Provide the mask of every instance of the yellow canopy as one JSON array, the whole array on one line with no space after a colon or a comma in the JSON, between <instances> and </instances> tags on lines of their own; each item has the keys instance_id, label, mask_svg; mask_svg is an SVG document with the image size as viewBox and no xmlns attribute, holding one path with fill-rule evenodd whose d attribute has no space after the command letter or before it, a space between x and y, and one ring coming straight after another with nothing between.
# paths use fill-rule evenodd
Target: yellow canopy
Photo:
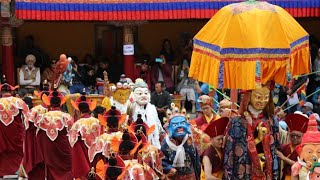
<instances>
[{"instance_id":1,"label":"yellow canopy","mask_svg":"<svg viewBox=\"0 0 320 180\"><path fill-rule=\"evenodd\" d=\"M189 76L200 81L208 83L216 88L234 88L247 90L257 88L268 81L273 80L278 84L285 85L288 77L308 73L310 68L309 41L309 35L296 21L292 16L281 7L264 2L241 2L226 6L219 10L205 26L198 32L194 38L194 45Z\"/></svg>"}]
</instances>

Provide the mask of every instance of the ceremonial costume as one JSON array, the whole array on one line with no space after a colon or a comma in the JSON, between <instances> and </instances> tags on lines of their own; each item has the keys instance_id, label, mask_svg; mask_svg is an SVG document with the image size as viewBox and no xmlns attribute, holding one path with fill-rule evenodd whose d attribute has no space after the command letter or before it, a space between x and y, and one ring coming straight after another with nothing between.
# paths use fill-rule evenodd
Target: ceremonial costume
<instances>
[{"instance_id":1,"label":"ceremonial costume","mask_svg":"<svg viewBox=\"0 0 320 180\"><path fill-rule=\"evenodd\" d=\"M73 118L69 114L65 113L60 110L61 105L65 103L66 99L60 92L56 91L56 87L50 94L49 96L43 95L42 101L49 107L49 112L45 113L41 119L37 123L39 128L36 140L40 146L39 147L40 152L42 155L42 162L43 166L37 169L38 172L34 179L42 180L46 178L49 180L62 179L73 179L72 170L72 160L71 147L68 141L67 132L67 128L73 124Z\"/></svg>"},{"instance_id":2,"label":"ceremonial costume","mask_svg":"<svg viewBox=\"0 0 320 180\"><path fill-rule=\"evenodd\" d=\"M286 118L285 121L288 126L288 130L290 133L297 133L301 134L306 132L307 130L309 118L301 114L295 114L297 113L293 114L289 114ZM295 148L298 144L294 145L296 144L288 143L290 144L285 144L281 146L280 152L286 157L295 162L298 160L298 154ZM284 180L291 179L291 165L284 162L283 168L282 171L282 178L280 179Z\"/></svg>"},{"instance_id":3,"label":"ceremonial costume","mask_svg":"<svg viewBox=\"0 0 320 180\"><path fill-rule=\"evenodd\" d=\"M256 89L251 92L247 92L241 103L240 111L241 117L233 117L229 125L226 136L226 140L224 160L225 178L234 180L241 179L263 180L264 179L278 179L279 175L278 158L275 153L276 147L279 147L278 135L279 129L279 125L277 120L272 117L274 112L272 98L270 98L270 90L265 85L262 88Z\"/></svg>"},{"instance_id":4,"label":"ceremonial costume","mask_svg":"<svg viewBox=\"0 0 320 180\"><path fill-rule=\"evenodd\" d=\"M122 114L126 114L127 112L128 103L127 99L128 100L131 93L131 88L125 76L126 75L121 75L120 80L121 81L117 83L116 86L111 87L111 89L113 92L113 94L111 98L109 99L112 106L115 106L121 113ZM107 96L106 98L108 98Z\"/></svg>"},{"instance_id":5,"label":"ceremonial costume","mask_svg":"<svg viewBox=\"0 0 320 180\"><path fill-rule=\"evenodd\" d=\"M159 120L157 111L155 107L155 106L150 103L150 95L147 84L141 79L137 79L135 83L135 85L133 89L133 102L130 103L129 108L129 118L132 118L133 123L137 120L138 114L140 114L143 121L150 127L154 125L156 127L155 128L152 134L148 135L148 141L153 145L160 149L160 140L159 142L160 133L164 131L161 124L160 120Z\"/></svg>"},{"instance_id":6,"label":"ceremonial costume","mask_svg":"<svg viewBox=\"0 0 320 180\"><path fill-rule=\"evenodd\" d=\"M76 178L86 179L89 172L91 168L95 166L90 163L88 155L88 149L92 144L96 137L100 136L100 132L101 126L100 128L99 120L91 116L91 112L96 106L96 101L89 101L86 97L84 91L82 95L75 102L71 100L71 103L75 109L79 111L82 115L80 119L75 122L72 126L67 136L69 137L69 142L72 148L71 153L72 151L72 167L73 177Z\"/></svg>"},{"instance_id":7,"label":"ceremonial costume","mask_svg":"<svg viewBox=\"0 0 320 180\"><path fill-rule=\"evenodd\" d=\"M192 179L200 179L200 158L198 154L197 149L192 142L190 125L185 117L177 114L170 118L167 128L169 135L167 135L163 141L161 146L161 150L164 155L162 162L164 173L170 178L181 180Z\"/></svg>"},{"instance_id":8,"label":"ceremonial costume","mask_svg":"<svg viewBox=\"0 0 320 180\"><path fill-rule=\"evenodd\" d=\"M24 155L23 150L23 141L25 133L24 132L24 126L23 122L28 111L28 107L24 101L18 98L11 96L11 92L15 90L18 87L13 87L5 82L0 87L2 95L0 99L0 160L0 177L7 175L15 174L18 170Z\"/></svg>"},{"instance_id":9,"label":"ceremonial costume","mask_svg":"<svg viewBox=\"0 0 320 180\"><path fill-rule=\"evenodd\" d=\"M212 144L209 148L202 153L202 157L207 157L209 160L212 168L210 173L215 177L220 178L222 178L223 174L223 155L222 143L220 148ZM221 118L217 120L212 122L208 125L204 131L205 133L209 135L211 139L216 138L222 138L223 141L223 137L229 120L228 118ZM202 167L201 179L204 180L206 179L205 174L205 163L203 160Z\"/></svg>"},{"instance_id":10,"label":"ceremonial costume","mask_svg":"<svg viewBox=\"0 0 320 180\"><path fill-rule=\"evenodd\" d=\"M41 166L40 162L42 161L42 157L40 152L39 149L39 145L36 140L37 124L44 114L48 112L48 110L47 106L43 103L34 107L28 112L27 117L25 122L25 126L26 132L24 144L24 153L23 164L22 169L25 174L24 175L20 174L23 176L27 175L29 179L33 179L34 176L38 176L38 175L34 173L33 169L37 169L37 166ZM47 94L45 95L50 95L49 88L49 87L46 81L45 81L43 85L43 91L39 93L35 90L35 95L42 99L42 95Z\"/></svg>"}]
</instances>

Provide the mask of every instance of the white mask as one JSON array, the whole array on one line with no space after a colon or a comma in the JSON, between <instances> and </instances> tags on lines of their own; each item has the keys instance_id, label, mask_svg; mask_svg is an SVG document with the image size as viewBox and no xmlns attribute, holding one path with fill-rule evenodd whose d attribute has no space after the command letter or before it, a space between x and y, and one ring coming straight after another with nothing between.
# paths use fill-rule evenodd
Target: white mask
<instances>
[{"instance_id":1,"label":"white mask","mask_svg":"<svg viewBox=\"0 0 320 180\"><path fill-rule=\"evenodd\" d=\"M134 93L134 101L135 101L140 105L145 105L150 102L150 94L148 88L142 88L138 87L140 88L136 88L133 93Z\"/></svg>"}]
</instances>

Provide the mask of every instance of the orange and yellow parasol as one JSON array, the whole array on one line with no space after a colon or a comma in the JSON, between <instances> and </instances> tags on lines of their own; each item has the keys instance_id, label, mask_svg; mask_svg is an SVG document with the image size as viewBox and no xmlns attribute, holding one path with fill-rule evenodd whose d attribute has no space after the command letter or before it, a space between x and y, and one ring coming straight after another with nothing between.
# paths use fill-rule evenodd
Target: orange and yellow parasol
<instances>
[{"instance_id":1,"label":"orange and yellow parasol","mask_svg":"<svg viewBox=\"0 0 320 180\"><path fill-rule=\"evenodd\" d=\"M248 90L257 88L268 81L272 80L281 85L285 85L288 79L293 76L308 73L310 68L309 41L309 35L290 14L280 7L261 1L250 1L227 5L219 10L205 26L198 32L194 38L194 45L189 76L200 81L208 83L216 88L232 88Z\"/></svg>"}]
</instances>

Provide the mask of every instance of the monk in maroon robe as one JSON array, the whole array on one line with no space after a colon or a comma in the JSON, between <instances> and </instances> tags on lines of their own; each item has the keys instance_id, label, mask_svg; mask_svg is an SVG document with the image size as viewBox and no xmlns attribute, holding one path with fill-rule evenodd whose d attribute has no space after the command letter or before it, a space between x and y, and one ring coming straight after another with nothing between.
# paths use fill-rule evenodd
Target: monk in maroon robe
<instances>
[{"instance_id":1,"label":"monk in maroon robe","mask_svg":"<svg viewBox=\"0 0 320 180\"><path fill-rule=\"evenodd\" d=\"M285 122L286 122L288 126L288 130L291 143L283 145L282 146L279 153L279 151L276 153L283 162L282 177L281 179L284 180L291 179L291 166L296 162L299 155L298 154L296 150L296 147L301 144L303 134L307 131L308 124L309 120L307 116L302 114L303 113L293 113L295 114L290 114L286 117Z\"/></svg>"},{"instance_id":2,"label":"monk in maroon robe","mask_svg":"<svg viewBox=\"0 0 320 180\"><path fill-rule=\"evenodd\" d=\"M203 115L202 115L197 118L193 120L194 122L197 126L199 128L202 130L204 130L209 123L215 120L220 118L220 116L219 115L215 115L213 111L213 99L210 97L206 95L203 95L199 97L198 101L200 105Z\"/></svg>"},{"instance_id":3,"label":"monk in maroon robe","mask_svg":"<svg viewBox=\"0 0 320 180\"><path fill-rule=\"evenodd\" d=\"M26 131L24 145L24 155L22 167L25 170L20 172L23 172L27 174L20 174L20 176L25 176L27 175L29 179L34 179L34 176L38 176L38 174L34 174L34 173L33 169L37 169L38 167L36 166L43 166L43 164L41 164L42 160L43 160L38 148L36 138L37 125L37 120L41 120L40 119L44 113L48 112L47 106L43 103L41 104L36 106L31 109L28 113L27 117L25 121L25 125ZM49 86L46 80L43 84L43 91L39 93L35 91L35 95L39 97L42 101L42 95L46 94L47 96L50 94L49 90Z\"/></svg>"},{"instance_id":4,"label":"monk in maroon robe","mask_svg":"<svg viewBox=\"0 0 320 180\"><path fill-rule=\"evenodd\" d=\"M91 112L95 109L96 105L96 101L91 101L87 99L84 91L82 94L75 102L71 101L72 106L78 111L80 112L80 119L75 122L68 134L69 140L72 147L72 161L73 177L82 179L86 180L89 172L93 166L94 168L96 164L90 163L88 155L88 149L92 144L96 137L100 136L100 132L101 126L100 128L99 120L91 116Z\"/></svg>"},{"instance_id":5,"label":"monk in maroon robe","mask_svg":"<svg viewBox=\"0 0 320 180\"><path fill-rule=\"evenodd\" d=\"M4 76L4 82L0 86L1 93L0 104L0 117L1 115L0 124L0 177L3 177L5 175L10 175L15 174L18 170L24 155L23 150L24 128L23 120L28 111L28 107L22 99L11 96L13 92L17 87L13 87L7 83Z\"/></svg>"},{"instance_id":6,"label":"monk in maroon robe","mask_svg":"<svg viewBox=\"0 0 320 180\"><path fill-rule=\"evenodd\" d=\"M217 120L213 121L208 125L204 131L204 132L210 136L212 144L211 144L210 148L203 152L202 156L203 158L201 177L202 180L211 180L219 178L222 178L223 172L223 151L222 147L225 130L229 121L229 119L225 117L226 118L221 118Z\"/></svg>"},{"instance_id":7,"label":"monk in maroon robe","mask_svg":"<svg viewBox=\"0 0 320 180\"><path fill-rule=\"evenodd\" d=\"M49 112L45 113L41 119L37 122L39 130L36 139L39 151L42 156L42 160L39 165L34 171L34 177L31 178L32 180L37 179L41 180L45 179L52 180L69 180L73 179L72 166L72 160L71 147L68 141L67 132L67 128L73 124L73 118L68 114L61 111L61 105L65 103L66 99L56 88L48 95L50 96L43 95L42 101L49 107Z\"/></svg>"}]
</instances>

